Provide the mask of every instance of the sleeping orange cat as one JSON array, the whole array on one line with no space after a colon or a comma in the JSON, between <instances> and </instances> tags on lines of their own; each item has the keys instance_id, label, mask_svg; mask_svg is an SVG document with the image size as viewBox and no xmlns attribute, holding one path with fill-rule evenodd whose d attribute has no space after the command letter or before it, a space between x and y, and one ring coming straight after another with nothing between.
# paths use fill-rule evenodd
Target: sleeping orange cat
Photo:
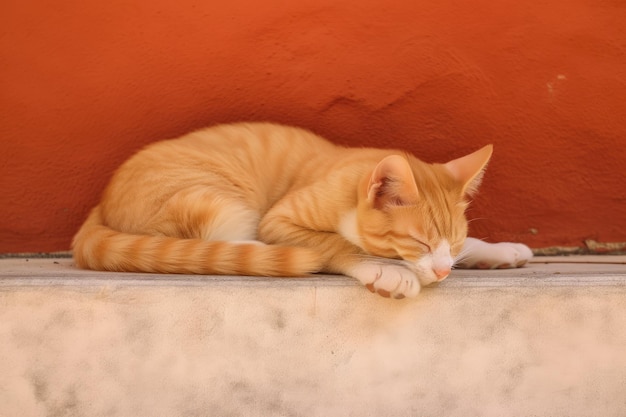
<instances>
[{"instance_id":1,"label":"sleeping orange cat","mask_svg":"<svg viewBox=\"0 0 626 417\"><path fill-rule=\"evenodd\" d=\"M180 138L154 143L136 154L118 169L104 193L100 204L94 208L73 240L74 260L79 267L99 270L167 273L257 275L262 276L295 276L318 272L344 274L357 279L373 292L397 298L415 297L422 286L445 279L454 267L500 268L521 266L533 256L525 245L512 243L490 244L467 237L467 221L464 214L469 198L475 193L492 152L491 144L466 156L441 164L428 164L402 151L337 146L306 130L267 123L243 123L217 126L194 132Z\"/></svg>"}]
</instances>

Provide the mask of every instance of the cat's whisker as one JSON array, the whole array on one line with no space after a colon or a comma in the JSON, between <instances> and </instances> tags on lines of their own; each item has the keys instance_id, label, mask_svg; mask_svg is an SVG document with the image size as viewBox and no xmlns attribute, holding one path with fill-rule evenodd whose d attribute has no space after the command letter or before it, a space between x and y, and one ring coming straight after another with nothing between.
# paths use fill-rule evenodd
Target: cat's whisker
<instances>
[{"instance_id":1,"label":"cat's whisker","mask_svg":"<svg viewBox=\"0 0 626 417\"><path fill-rule=\"evenodd\" d=\"M465 256L455 258L452 267L453 269L457 267L457 266L461 264L468 259L469 259L469 256L463 255Z\"/></svg>"},{"instance_id":2,"label":"cat's whisker","mask_svg":"<svg viewBox=\"0 0 626 417\"><path fill-rule=\"evenodd\" d=\"M453 268L469 259L470 258L472 254L470 249L464 247L454 259L453 262Z\"/></svg>"}]
</instances>

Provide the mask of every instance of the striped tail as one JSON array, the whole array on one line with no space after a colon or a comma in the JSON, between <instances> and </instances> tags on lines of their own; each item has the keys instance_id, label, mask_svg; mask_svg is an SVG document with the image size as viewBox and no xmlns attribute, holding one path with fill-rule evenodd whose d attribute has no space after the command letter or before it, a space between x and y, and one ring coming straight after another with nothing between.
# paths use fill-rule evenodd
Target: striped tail
<instances>
[{"instance_id":1,"label":"striped tail","mask_svg":"<svg viewBox=\"0 0 626 417\"><path fill-rule=\"evenodd\" d=\"M299 247L289 247L248 243L238 243L223 241L206 241L198 239L182 239L164 236L138 235L119 232L104 225L99 208L95 207L73 240L72 245L74 259L78 267L86 269L125 272L238 275L265 276L300 276L319 271L322 265L321 257L310 249Z\"/></svg>"}]
</instances>

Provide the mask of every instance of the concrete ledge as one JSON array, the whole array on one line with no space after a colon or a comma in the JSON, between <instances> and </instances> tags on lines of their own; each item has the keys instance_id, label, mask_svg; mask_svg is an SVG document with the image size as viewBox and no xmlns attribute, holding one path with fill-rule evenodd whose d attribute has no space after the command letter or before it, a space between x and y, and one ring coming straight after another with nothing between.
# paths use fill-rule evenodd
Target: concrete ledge
<instances>
[{"instance_id":1,"label":"concrete ledge","mask_svg":"<svg viewBox=\"0 0 626 417\"><path fill-rule=\"evenodd\" d=\"M375 296L345 277L323 276L308 278L274 279L100 273L73 269L70 259L0 259L0 416L15 416L461 416L546 415L555 416L624 415L626 396L626 257L578 257L574 258L540 258L526 269L493 271L457 271L437 287L425 289L418 300L390 300Z\"/></svg>"}]
</instances>

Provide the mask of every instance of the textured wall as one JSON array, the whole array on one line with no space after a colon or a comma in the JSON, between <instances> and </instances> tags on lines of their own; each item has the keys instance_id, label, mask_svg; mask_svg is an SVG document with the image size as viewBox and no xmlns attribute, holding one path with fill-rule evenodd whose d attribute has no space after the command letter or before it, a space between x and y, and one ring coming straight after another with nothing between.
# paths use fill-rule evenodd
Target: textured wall
<instances>
[{"instance_id":1,"label":"textured wall","mask_svg":"<svg viewBox=\"0 0 626 417\"><path fill-rule=\"evenodd\" d=\"M0 251L45 251L65 249L89 208L95 204L112 171L135 150L154 140L175 136L205 125L240 120L269 120L304 126L343 144L404 147L433 162L453 158L487 143L495 143L495 154L481 193L470 214L475 236L494 240L517 239L534 246L579 245L586 237L604 241L626 240L625 192L626 130L626 3L618 1L556 0L549 2L490 1L339 1L333 0L204 2L191 0L114 0L110 2L6 0L0 6L0 100L0 135L3 144L0 159Z\"/></svg>"}]
</instances>

